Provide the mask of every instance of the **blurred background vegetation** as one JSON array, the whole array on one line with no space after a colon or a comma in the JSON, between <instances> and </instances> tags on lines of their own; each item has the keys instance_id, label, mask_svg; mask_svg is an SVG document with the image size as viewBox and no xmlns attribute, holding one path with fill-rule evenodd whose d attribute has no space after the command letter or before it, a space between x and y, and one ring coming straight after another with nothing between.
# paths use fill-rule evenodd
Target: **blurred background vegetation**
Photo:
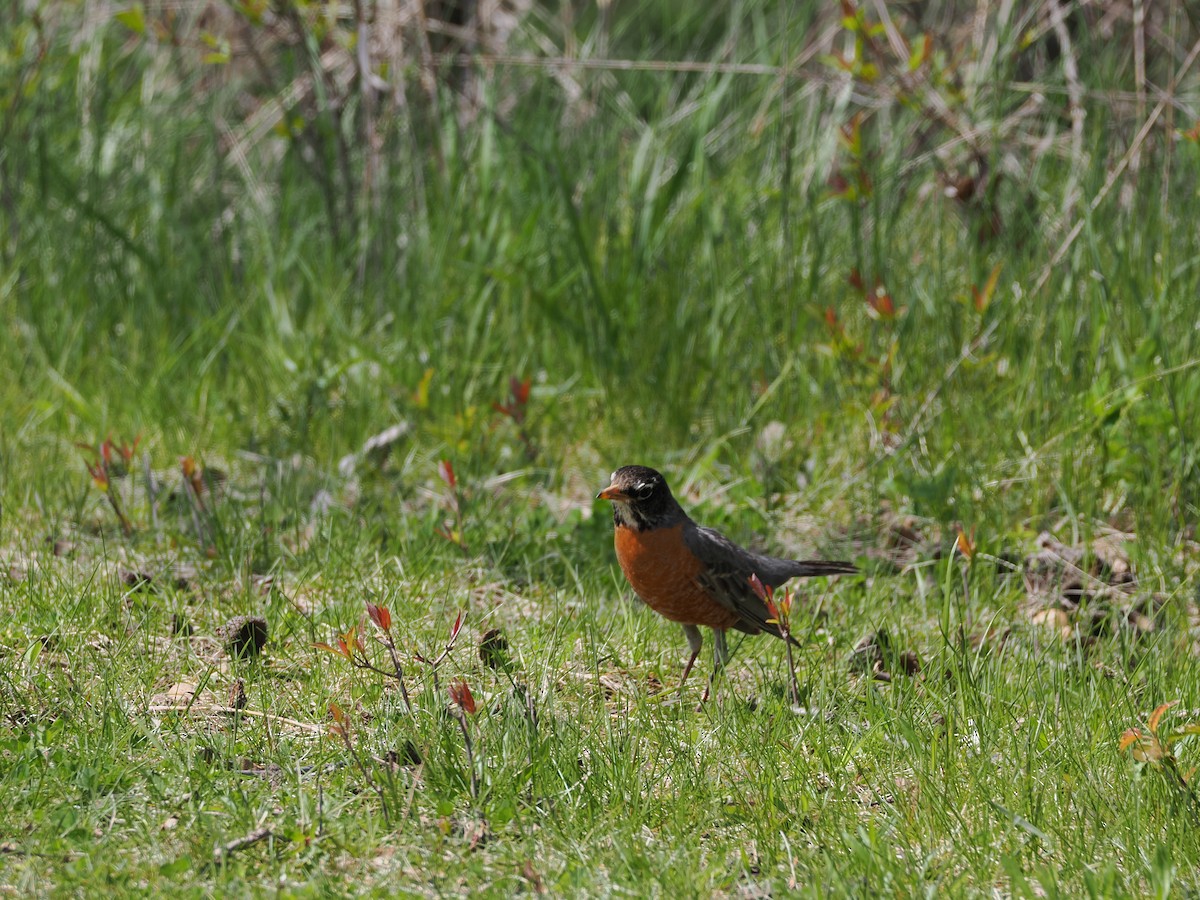
<instances>
[{"instance_id":1,"label":"blurred background vegetation","mask_svg":"<svg viewBox=\"0 0 1200 900\"><path fill-rule=\"evenodd\" d=\"M745 479L754 494L797 493L844 522L884 505L919 515L1017 528L1069 513L1179 539L1196 515L1197 346L1200 15L1186 2L677 3L402 0L105 3L14 0L0 7L0 350L8 376L0 387L0 450L9 508L39 506L78 462L75 442L139 434L159 465L181 456L308 460L322 473L387 425L408 425L406 466L434 480L433 459L448 457L468 479L519 472L579 500L615 465L639 460L694 478ZM520 441L502 411L513 379L533 381Z\"/></svg>"}]
</instances>

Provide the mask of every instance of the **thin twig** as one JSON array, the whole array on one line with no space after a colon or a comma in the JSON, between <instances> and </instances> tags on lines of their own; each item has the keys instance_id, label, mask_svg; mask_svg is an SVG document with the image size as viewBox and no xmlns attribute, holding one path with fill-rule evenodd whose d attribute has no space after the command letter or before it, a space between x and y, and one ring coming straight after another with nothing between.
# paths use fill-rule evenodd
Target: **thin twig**
<instances>
[{"instance_id":1,"label":"thin twig","mask_svg":"<svg viewBox=\"0 0 1200 900\"><path fill-rule=\"evenodd\" d=\"M395 677L399 684L402 696L407 712L411 715L413 711L412 704L407 689L403 669L396 648L395 643L389 632L385 631L385 645L387 648L395 670Z\"/></svg>"},{"instance_id":2,"label":"thin twig","mask_svg":"<svg viewBox=\"0 0 1200 900\"><path fill-rule=\"evenodd\" d=\"M151 466L150 454L146 451L143 455L143 462L146 484L147 495L149 499L151 522L155 534L159 533L157 489Z\"/></svg>"},{"instance_id":3,"label":"thin twig","mask_svg":"<svg viewBox=\"0 0 1200 900\"><path fill-rule=\"evenodd\" d=\"M262 827L248 834L228 842L214 850L213 861L218 864L228 855L254 845L272 836L273 830L269 827Z\"/></svg>"},{"instance_id":4,"label":"thin twig","mask_svg":"<svg viewBox=\"0 0 1200 900\"><path fill-rule=\"evenodd\" d=\"M1136 95L1136 116L1138 120L1144 120L1146 99L1145 35L1145 9L1144 0L1132 0L1132 25L1134 49L1134 67ZM1130 165L1133 172L1138 170L1140 159L1140 154L1135 154Z\"/></svg>"},{"instance_id":5,"label":"thin twig","mask_svg":"<svg viewBox=\"0 0 1200 900\"><path fill-rule=\"evenodd\" d=\"M1068 106L1071 122L1071 163L1064 191L1063 219L1070 218L1076 201L1078 177L1081 170L1084 152L1084 135L1083 124L1086 113L1083 106L1083 92L1069 30L1066 25L1064 7L1059 1L1049 3L1053 28L1061 49L1063 70L1068 89Z\"/></svg>"},{"instance_id":6,"label":"thin twig","mask_svg":"<svg viewBox=\"0 0 1200 900\"><path fill-rule=\"evenodd\" d=\"M478 801L479 795L479 787L474 756L473 746L466 720L466 715L462 708L456 704L455 708L460 728L464 741L470 778L470 789L473 800Z\"/></svg>"}]
</instances>

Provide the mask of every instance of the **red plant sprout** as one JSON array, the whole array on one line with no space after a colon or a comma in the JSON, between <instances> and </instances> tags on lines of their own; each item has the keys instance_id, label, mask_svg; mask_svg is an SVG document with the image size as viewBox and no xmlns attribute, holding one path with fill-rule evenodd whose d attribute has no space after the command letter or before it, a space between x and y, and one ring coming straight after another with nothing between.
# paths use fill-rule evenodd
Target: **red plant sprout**
<instances>
[{"instance_id":1,"label":"red plant sprout","mask_svg":"<svg viewBox=\"0 0 1200 900\"><path fill-rule=\"evenodd\" d=\"M1185 738L1200 735L1200 722L1193 721L1184 723L1168 730L1162 727L1162 720L1167 711L1180 701L1172 701L1160 705L1148 716L1144 728L1128 728L1121 736L1118 743L1118 750L1123 753L1128 752L1135 762L1142 763L1164 773L1176 789L1188 798L1193 815L1200 823L1200 799L1193 785L1197 766L1184 772L1174 747Z\"/></svg>"},{"instance_id":2,"label":"red plant sprout","mask_svg":"<svg viewBox=\"0 0 1200 900\"><path fill-rule=\"evenodd\" d=\"M972 526L969 533L965 532L960 524L956 526L957 533L955 543L955 549L965 558L969 561L973 561L977 552L977 546L975 540L975 525Z\"/></svg>"},{"instance_id":3,"label":"red plant sprout","mask_svg":"<svg viewBox=\"0 0 1200 900\"><path fill-rule=\"evenodd\" d=\"M971 287L973 304L976 311L980 313L985 313L993 298L1004 263L996 263L982 289L973 284Z\"/></svg>"},{"instance_id":4,"label":"red plant sprout","mask_svg":"<svg viewBox=\"0 0 1200 900\"><path fill-rule=\"evenodd\" d=\"M535 459L537 455L537 449L525 426L532 381L530 378L520 379L513 375L509 381L509 396L506 403L493 403L493 409L510 419L517 427L518 436L522 443L527 457L531 460Z\"/></svg>"},{"instance_id":5,"label":"red plant sprout","mask_svg":"<svg viewBox=\"0 0 1200 900\"><path fill-rule=\"evenodd\" d=\"M399 687L406 710L412 715L414 709L408 689L400 651L396 642L392 616L387 606L366 600L364 619L331 642L313 642L314 648L347 660L353 668L373 672L395 681ZM479 797L479 777L476 771L474 748L466 717L476 715L479 706L465 680L457 679L449 686L449 695L453 703L452 713L457 719L466 747L471 774L471 793L476 801ZM335 703L330 703L330 735L339 738L351 754L357 767L385 805L386 815L386 798L365 767L364 758L357 752L350 734L350 720ZM461 633L465 617L460 611L450 627L448 639L438 656L431 658L412 653L412 658L429 667L432 679L434 696L442 696L438 676L438 667L451 653ZM385 647L391 662L391 669L377 665L378 653L369 651L364 636L368 618L374 627L374 638Z\"/></svg>"},{"instance_id":6,"label":"red plant sprout","mask_svg":"<svg viewBox=\"0 0 1200 900\"><path fill-rule=\"evenodd\" d=\"M120 448L121 455L124 461L127 466L131 465L135 453L138 445L141 439L140 435L136 436L132 445L122 445Z\"/></svg>"},{"instance_id":7,"label":"red plant sprout","mask_svg":"<svg viewBox=\"0 0 1200 900\"><path fill-rule=\"evenodd\" d=\"M826 307L823 313L823 321L829 333L829 343L821 346L822 351L833 357L854 360L862 357L864 350L862 343L857 343L851 339L844 325L840 320L836 311L833 307ZM852 274L856 274L856 269Z\"/></svg>"},{"instance_id":8,"label":"red plant sprout","mask_svg":"<svg viewBox=\"0 0 1200 900\"><path fill-rule=\"evenodd\" d=\"M526 415L526 409L531 387L531 379L518 380L515 376L510 378L509 395L508 403L502 404L493 402L493 409L511 418L516 424L520 425L524 423Z\"/></svg>"},{"instance_id":9,"label":"red plant sprout","mask_svg":"<svg viewBox=\"0 0 1200 900\"><path fill-rule=\"evenodd\" d=\"M775 606L772 601L775 595L775 589L767 586L763 584L761 578L754 574L750 574L750 588L757 598L763 601L767 606L767 610L774 616Z\"/></svg>"},{"instance_id":10,"label":"red plant sprout","mask_svg":"<svg viewBox=\"0 0 1200 900\"><path fill-rule=\"evenodd\" d=\"M383 634L380 640L387 650L393 667L391 671L379 667L370 661L360 627L355 626L337 638L337 647L325 642L315 642L312 647L345 658L356 668L369 670L396 679L406 710L411 714L413 710L398 649L391 631L391 613L386 607L367 602L367 615Z\"/></svg>"},{"instance_id":11,"label":"red plant sprout","mask_svg":"<svg viewBox=\"0 0 1200 900\"><path fill-rule=\"evenodd\" d=\"M346 632L338 637L336 647L324 642L314 643L314 647L343 657L357 665L359 657L365 658L366 648L357 625Z\"/></svg>"},{"instance_id":12,"label":"red plant sprout","mask_svg":"<svg viewBox=\"0 0 1200 900\"><path fill-rule=\"evenodd\" d=\"M189 511L197 542L202 546L210 557L216 554L215 539L217 528L216 512L212 496L206 501L206 494L211 495L210 487L212 477L206 478L205 470L195 457L188 455L178 457L183 486L183 493L188 499Z\"/></svg>"},{"instance_id":13,"label":"red plant sprout","mask_svg":"<svg viewBox=\"0 0 1200 900\"><path fill-rule=\"evenodd\" d=\"M443 538L459 547L463 552L467 552L467 548L463 540L462 515L462 498L458 488L458 482L452 462L444 459L439 461L437 469L439 477L449 489L450 495L450 505L455 517L455 526L453 530L443 527L438 527L434 530Z\"/></svg>"},{"instance_id":14,"label":"red plant sprout","mask_svg":"<svg viewBox=\"0 0 1200 900\"><path fill-rule=\"evenodd\" d=\"M394 669L394 676L400 688L401 694L407 711L411 714L413 710L405 679L403 668L395 641L391 631L391 612L385 607L367 601L366 606L368 615L382 633L382 641L387 649Z\"/></svg>"},{"instance_id":15,"label":"red plant sprout","mask_svg":"<svg viewBox=\"0 0 1200 900\"><path fill-rule=\"evenodd\" d=\"M203 495L206 489L204 481L202 468L192 456L184 456L179 458L181 469L185 482L190 489L191 494L202 512L205 508Z\"/></svg>"},{"instance_id":16,"label":"red plant sprout","mask_svg":"<svg viewBox=\"0 0 1200 900\"><path fill-rule=\"evenodd\" d=\"M469 686L466 681L461 678L450 683L449 693L452 700L457 706L469 715L475 715L477 708L475 700Z\"/></svg>"},{"instance_id":17,"label":"red plant sprout","mask_svg":"<svg viewBox=\"0 0 1200 900\"><path fill-rule=\"evenodd\" d=\"M470 732L467 725L467 715L474 716L477 709L476 702L466 681L461 678L451 683L449 690L449 694L454 706L463 738L467 757L467 763L470 775L470 786L473 799L478 800L479 794L479 786L474 757L474 750Z\"/></svg>"},{"instance_id":18,"label":"red plant sprout","mask_svg":"<svg viewBox=\"0 0 1200 900\"><path fill-rule=\"evenodd\" d=\"M368 615L373 623L384 632L390 631L391 623L391 617L390 612L386 607L382 607L370 602L366 602L366 607Z\"/></svg>"},{"instance_id":19,"label":"red plant sprout","mask_svg":"<svg viewBox=\"0 0 1200 900\"><path fill-rule=\"evenodd\" d=\"M351 734L350 717L337 703L331 701L328 706L331 720L328 731L329 735L336 738L343 744L361 775L379 798L385 823L390 827L390 812L386 794L381 785L374 779L354 744Z\"/></svg>"},{"instance_id":20,"label":"red plant sprout","mask_svg":"<svg viewBox=\"0 0 1200 900\"><path fill-rule=\"evenodd\" d=\"M127 469L127 465L141 437L136 439L132 445L114 444L110 435L97 447L82 442L75 445L86 453L85 466L94 486L103 491L126 536L132 535L133 530L132 524L125 513L115 480L116 476L124 474ZM126 462L126 466L114 467L113 454L114 447Z\"/></svg>"},{"instance_id":21,"label":"red plant sprout","mask_svg":"<svg viewBox=\"0 0 1200 900\"><path fill-rule=\"evenodd\" d=\"M963 586L963 602L968 604L970 595L970 583L974 560L978 552L975 537L975 528L973 524L969 533L965 532L960 524L956 524L956 534L954 549L965 561L965 565L961 567L961 571Z\"/></svg>"},{"instance_id":22,"label":"red plant sprout","mask_svg":"<svg viewBox=\"0 0 1200 900\"><path fill-rule=\"evenodd\" d=\"M102 462L98 461L94 463L84 461L87 469L93 480L93 482L97 488L107 491L109 484L107 472Z\"/></svg>"},{"instance_id":23,"label":"red plant sprout","mask_svg":"<svg viewBox=\"0 0 1200 900\"><path fill-rule=\"evenodd\" d=\"M869 287L858 268L852 268L847 278L847 284L862 295L868 307L868 314L873 318L891 322L906 311L907 307L897 309L894 299L881 278L876 277Z\"/></svg>"},{"instance_id":24,"label":"red plant sprout","mask_svg":"<svg viewBox=\"0 0 1200 900\"><path fill-rule=\"evenodd\" d=\"M349 734L349 720L346 714L337 703L331 701L328 705L330 716L332 721L329 727L329 734L344 740Z\"/></svg>"},{"instance_id":25,"label":"red plant sprout","mask_svg":"<svg viewBox=\"0 0 1200 900\"><path fill-rule=\"evenodd\" d=\"M878 282L872 291L867 293L866 298L869 307L880 318L886 321L892 321L896 316L896 310L893 299L882 282Z\"/></svg>"},{"instance_id":26,"label":"red plant sprout","mask_svg":"<svg viewBox=\"0 0 1200 900\"><path fill-rule=\"evenodd\" d=\"M792 648L795 641L791 634L791 615L794 603L794 596L790 590L786 588L777 596L774 587L764 584L756 574L751 574L749 581L751 588L755 594L766 606L769 616L767 623L776 625L779 633L785 644L785 651L790 678L789 683L790 700L794 706L800 706L800 694Z\"/></svg>"}]
</instances>

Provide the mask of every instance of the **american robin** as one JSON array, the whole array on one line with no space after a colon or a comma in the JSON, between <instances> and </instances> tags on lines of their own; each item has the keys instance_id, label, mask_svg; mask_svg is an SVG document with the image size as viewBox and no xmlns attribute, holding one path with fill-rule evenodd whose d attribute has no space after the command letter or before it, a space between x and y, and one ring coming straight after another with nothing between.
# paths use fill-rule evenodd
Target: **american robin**
<instances>
[{"instance_id":1,"label":"american robin","mask_svg":"<svg viewBox=\"0 0 1200 900\"><path fill-rule=\"evenodd\" d=\"M820 576L855 573L858 569L852 563L832 561L800 561L760 555L740 547L714 529L697 525L679 505L661 473L645 466L625 466L612 473L610 485L596 495L613 503L616 555L623 572L637 595L660 615L682 624L691 652L681 680L681 686L690 673L704 642L698 626L712 627L714 634L714 667L704 699L727 658L725 631L731 627L750 635L766 632L783 637L770 619L766 604L755 594L749 578L756 574L763 584L774 589L794 577Z\"/></svg>"}]
</instances>

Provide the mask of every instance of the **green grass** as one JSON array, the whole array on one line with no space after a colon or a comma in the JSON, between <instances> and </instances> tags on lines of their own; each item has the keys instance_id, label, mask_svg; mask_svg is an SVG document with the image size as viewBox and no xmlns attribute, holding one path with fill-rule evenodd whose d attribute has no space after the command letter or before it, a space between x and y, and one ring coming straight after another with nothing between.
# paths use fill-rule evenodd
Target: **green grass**
<instances>
[{"instance_id":1,"label":"green grass","mask_svg":"<svg viewBox=\"0 0 1200 900\"><path fill-rule=\"evenodd\" d=\"M114 22L78 22L46 3L40 19L0 14L0 558L0 885L19 893L509 894L543 885L552 895L970 894L1139 896L1200 891L1195 795L1117 743L1167 700L1169 728L1197 719L1196 557L1200 254L1194 125L1197 75L1180 67L1198 32L1180 4L1152 10L1147 81L1176 93L1130 168L1105 189L1159 96L1139 105L1125 19L1112 39L1082 10L1069 23L1086 112L1080 147L1072 145L1068 78L1039 4L975 31L974 11L937 3L891 15L913 45L929 30L935 55L916 76L881 50L882 78L855 80L820 53L792 76L498 66L470 104L448 85L429 99L409 59L403 106L381 96L374 128L385 164L370 192L358 85L289 109L291 127L228 151L257 106L309 71L354 25L288 19L252 28L272 81L249 60L233 19L172 19L179 45ZM789 706L783 645L766 638L739 643L718 701L696 712L702 677L671 702L686 648L681 632L632 600L613 559L608 507L591 499L612 468L635 461L663 469L695 518L770 551L857 558L867 576L805 586L797 661L803 707ZM538 9L509 38L511 53L544 53L546 40L587 57L784 64L836 22L824 7L755 0L677 16L669 4L581 11ZM1112 528L1121 531L1137 588L1095 591L1076 609L1024 565L1045 530L1091 565ZM391 609L414 703L411 715L388 680L316 648L361 621L367 600ZM126 536L75 445L141 436L132 474L113 479L134 529ZM233 615L265 616L272 636L261 660L230 660L216 634ZM479 796L446 687L461 677L480 703L469 721ZM196 511L178 461L186 455L227 476ZM340 471L339 460L397 421L409 428L388 454ZM445 458L459 477L462 549L437 533L459 527L436 464ZM533 381L524 424L499 413L513 376ZM864 672L857 643L886 632L885 682ZM477 644L494 627L509 641L511 669L485 666ZM328 726L331 701L349 713L351 739L378 792ZM986 166L985 200L956 202L945 185ZM436 677L412 656L439 653L459 611L467 623ZM205 30L232 38L230 65L203 63ZM975 531L980 553L971 564L951 551L956 523ZM880 316L863 295L879 281L897 310ZM239 677L248 700L241 714L220 712ZM186 682L198 689L186 712L168 692ZM901 675L903 651L917 654L920 672ZM266 840L213 853L266 827ZM1045 99L1021 116L1033 83ZM1176 745L1185 774L1197 748ZM988 303L974 300L999 267ZM148 497L143 453L159 487ZM1079 235L1050 266L1076 220Z\"/></svg>"}]
</instances>

